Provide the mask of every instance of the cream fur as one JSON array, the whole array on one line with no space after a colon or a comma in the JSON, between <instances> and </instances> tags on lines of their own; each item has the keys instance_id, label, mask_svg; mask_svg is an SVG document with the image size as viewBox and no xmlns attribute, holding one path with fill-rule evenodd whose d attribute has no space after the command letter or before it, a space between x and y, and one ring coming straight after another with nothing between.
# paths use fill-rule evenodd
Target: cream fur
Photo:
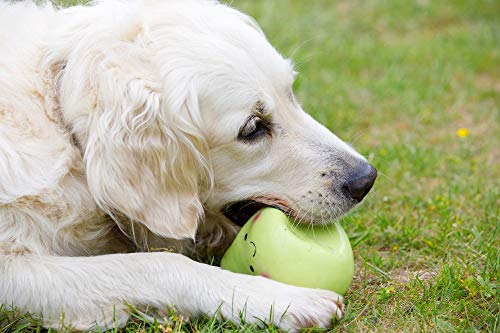
<instances>
[{"instance_id":1,"label":"cream fur","mask_svg":"<svg viewBox=\"0 0 500 333\"><path fill-rule=\"evenodd\" d=\"M129 317L128 303L143 311L152 310L160 319L173 305L185 316L211 315L220 307L220 316L239 322L239 311L245 310L247 322L266 318L282 328L294 330L313 325L330 327L332 313L341 318L342 298L333 292L294 287L259 277L242 276L193 261L177 253L125 253L166 246L197 257L201 249L223 251L238 229L219 212L228 203L255 197L280 198L300 223L327 223L349 210L355 204L343 196L340 185L350 169L366 160L303 111L290 92L295 74L289 61L283 59L269 43L255 22L240 12L211 0L126 1L108 0L88 6L57 9L49 4L38 6L31 3L0 4L0 238L0 303L42 316L46 326L68 325L80 330L124 324ZM239 130L256 105L261 105L274 124L272 134L250 144L236 140ZM274 318L268 318L272 305Z\"/></svg>"}]
</instances>

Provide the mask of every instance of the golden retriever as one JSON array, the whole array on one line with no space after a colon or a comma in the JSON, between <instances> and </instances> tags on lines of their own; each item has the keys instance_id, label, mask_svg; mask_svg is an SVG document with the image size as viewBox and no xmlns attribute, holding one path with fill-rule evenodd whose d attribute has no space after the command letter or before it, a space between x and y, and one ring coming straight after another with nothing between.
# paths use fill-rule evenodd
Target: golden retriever
<instances>
[{"instance_id":1,"label":"golden retriever","mask_svg":"<svg viewBox=\"0 0 500 333\"><path fill-rule=\"evenodd\" d=\"M283 58L269 43L254 20L229 6L206 0L109 0L60 10L49 4L0 3L0 304L39 315L47 326L58 327L68 326L80 330L124 325L129 317L129 305L161 317L173 307L185 317L217 314L238 323L243 312L247 322L258 323L261 318L289 331L311 326L330 327L332 315L342 317L343 298L330 291L289 286L269 279L232 273L188 258L223 253L246 218L265 205L278 207L299 223L319 224L333 221L361 201L375 181L376 171L363 157L303 111L291 92L295 74L291 62ZM147 252L153 248L171 248L180 253Z\"/></svg>"}]
</instances>

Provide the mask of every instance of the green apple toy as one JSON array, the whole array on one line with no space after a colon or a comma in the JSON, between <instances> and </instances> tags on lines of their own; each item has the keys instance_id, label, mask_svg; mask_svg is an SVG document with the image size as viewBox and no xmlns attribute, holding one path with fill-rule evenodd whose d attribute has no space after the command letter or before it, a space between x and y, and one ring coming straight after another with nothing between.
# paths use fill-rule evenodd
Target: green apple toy
<instances>
[{"instance_id":1,"label":"green apple toy","mask_svg":"<svg viewBox=\"0 0 500 333\"><path fill-rule=\"evenodd\" d=\"M325 226L310 226L293 224L285 214L278 209L270 208L264 208L251 217L240 231L232 244L222 258L221 267L228 270L239 273L264 276L282 282L298 286L331 290L344 295L352 281L354 270L353 254L347 235L338 223Z\"/></svg>"}]
</instances>

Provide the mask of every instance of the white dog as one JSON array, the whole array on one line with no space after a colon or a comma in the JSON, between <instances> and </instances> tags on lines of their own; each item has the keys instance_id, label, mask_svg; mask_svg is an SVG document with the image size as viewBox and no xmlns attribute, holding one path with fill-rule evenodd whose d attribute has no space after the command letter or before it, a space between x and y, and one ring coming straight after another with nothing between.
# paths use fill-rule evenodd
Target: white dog
<instances>
[{"instance_id":1,"label":"white dog","mask_svg":"<svg viewBox=\"0 0 500 333\"><path fill-rule=\"evenodd\" d=\"M191 260L181 254L146 251L152 248L171 248L190 256L219 253L227 247L241 223L263 205L276 206L301 223L327 223L342 215L363 199L375 180L376 171L364 158L301 110L291 90L295 74L290 62L280 57L251 18L216 1L190 0L111 1L59 10L48 4L39 6L30 3L0 4L0 304L40 315L47 326L67 325L80 330L126 324L130 307L161 317L173 307L186 317L217 314L237 322L242 311L248 323L265 319L285 329L294 330L309 326L330 327L332 314L342 317L342 298L333 292L290 286L264 278L237 274Z\"/></svg>"}]
</instances>

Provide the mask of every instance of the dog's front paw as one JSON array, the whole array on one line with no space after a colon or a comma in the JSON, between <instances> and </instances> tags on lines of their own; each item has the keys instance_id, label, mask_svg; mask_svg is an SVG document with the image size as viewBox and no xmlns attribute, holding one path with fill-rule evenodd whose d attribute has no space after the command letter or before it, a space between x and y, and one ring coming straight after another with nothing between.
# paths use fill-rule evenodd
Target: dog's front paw
<instances>
[{"instance_id":1,"label":"dog's front paw","mask_svg":"<svg viewBox=\"0 0 500 333\"><path fill-rule=\"evenodd\" d=\"M340 320L344 313L344 308L343 297L333 292L324 290L300 288L301 292L292 299L289 307L284 313L282 317L275 325L287 330L294 331L304 328L316 327L321 328L331 328L335 319Z\"/></svg>"},{"instance_id":2,"label":"dog's front paw","mask_svg":"<svg viewBox=\"0 0 500 333\"><path fill-rule=\"evenodd\" d=\"M330 328L333 324L334 319L342 319L344 307L343 297L333 292L325 290L296 287L260 277L253 277L234 274L233 278L239 281L234 284L232 290L228 290L231 294L231 304L224 302L221 308L222 316L239 323L242 313L245 321L251 323L262 323L262 321L270 322L283 329L291 331L297 331L304 328L316 327L321 328Z\"/></svg>"}]
</instances>

